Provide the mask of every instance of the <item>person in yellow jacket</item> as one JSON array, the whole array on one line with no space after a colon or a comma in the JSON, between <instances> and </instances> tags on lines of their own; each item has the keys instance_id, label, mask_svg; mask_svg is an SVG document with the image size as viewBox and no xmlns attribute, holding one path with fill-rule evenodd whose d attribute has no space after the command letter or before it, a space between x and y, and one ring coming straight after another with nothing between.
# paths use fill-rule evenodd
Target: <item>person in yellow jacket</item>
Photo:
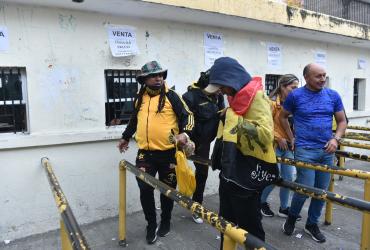
<instances>
[{"instance_id":1,"label":"person in yellow jacket","mask_svg":"<svg viewBox=\"0 0 370 250\"><path fill-rule=\"evenodd\" d=\"M157 61L152 61L145 64L141 69L141 73L137 76L137 80L141 85L135 104L135 110L131 117L128 125L122 135L122 139L118 142L118 147L121 153L127 151L130 138L135 134L138 150L136 161L136 166L147 173L153 176L158 172L160 180L171 187L176 188L177 183L175 169L176 161L175 157L176 149L172 139L174 135L179 146L183 146L187 143L192 131L194 123L193 116L180 96L175 92L167 87L165 81L167 74L167 70L164 70ZM154 195L154 188L137 178L138 185L140 190L140 199L147 224L148 222L146 238L148 244L153 244L157 238L157 234L162 237L166 236L170 230L170 224L171 214L173 207L173 201L162 194L160 195L161 207L161 220L159 228L157 229L156 213Z\"/></svg>"},{"instance_id":2,"label":"person in yellow jacket","mask_svg":"<svg viewBox=\"0 0 370 250\"><path fill-rule=\"evenodd\" d=\"M216 60L210 71L210 83L204 90L209 93L220 91L228 96L229 108L227 108L224 120L220 122L216 142L212 156L212 167L220 169L220 183L219 187L220 207L219 215L241 227L260 239L265 241L265 233L261 224L262 216L260 210L260 198L262 189L278 180L279 175L273 143L274 138L273 121L269 99L264 93L261 77L251 77L244 67L231 57L222 57ZM223 243L222 236L221 247Z\"/></svg>"}]
</instances>

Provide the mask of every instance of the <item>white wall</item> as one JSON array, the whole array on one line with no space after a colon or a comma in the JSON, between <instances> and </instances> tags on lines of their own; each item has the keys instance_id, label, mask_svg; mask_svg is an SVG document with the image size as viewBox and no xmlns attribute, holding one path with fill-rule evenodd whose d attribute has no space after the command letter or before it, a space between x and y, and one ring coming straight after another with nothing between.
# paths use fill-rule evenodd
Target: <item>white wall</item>
<instances>
[{"instance_id":1,"label":"white wall","mask_svg":"<svg viewBox=\"0 0 370 250\"><path fill-rule=\"evenodd\" d=\"M40 164L40 157L48 156L79 223L86 223L118 214L118 162L122 157L115 147L116 141L124 127L106 128L104 110L105 94L104 69L139 69L145 62L155 59L169 70L168 80L170 87L175 83L177 92L183 93L189 83L198 78L199 71L204 70L203 31L221 32L224 36L225 55L237 58L251 74L256 75L293 73L300 77L303 67L314 60L314 50L324 50L327 54L327 69L332 87L340 93L350 117L355 117L358 113L352 112L353 77L370 79L370 70L357 70L357 58L361 57L370 62L369 50L347 47L331 44L210 27L164 21L114 16L96 13L89 13L67 10L4 4L0 9L0 24L8 28L10 39L10 48L8 52L0 52L0 66L26 66L30 134L0 134L0 240L17 238L58 228L58 215L44 171ZM109 24L128 25L136 27L138 44L141 54L131 58L113 58L110 52L106 27ZM280 70L270 70L266 68L267 58L266 42L274 42L282 44L283 52L283 62ZM141 209L138 200L138 188L132 175L128 173L128 213ZM217 172L212 173L207 185L207 194L217 192ZM365 112L359 112L362 117L355 120L357 125L365 125L370 113L370 103L367 99ZM133 162L136 148L133 144L130 151L124 156ZM366 87L366 96L370 96L370 88Z\"/></svg>"}]
</instances>

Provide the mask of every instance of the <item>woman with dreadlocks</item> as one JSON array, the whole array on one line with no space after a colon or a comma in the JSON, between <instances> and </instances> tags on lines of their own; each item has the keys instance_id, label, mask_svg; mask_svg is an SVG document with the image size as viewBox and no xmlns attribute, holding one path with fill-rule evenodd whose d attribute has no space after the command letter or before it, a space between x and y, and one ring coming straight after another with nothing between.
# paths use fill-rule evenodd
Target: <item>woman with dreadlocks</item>
<instances>
[{"instance_id":1,"label":"woman with dreadlocks","mask_svg":"<svg viewBox=\"0 0 370 250\"><path fill-rule=\"evenodd\" d=\"M290 158L294 158L293 153L290 142L286 133L281 124L279 119L279 115L281 112L283 103L288 94L294 89L298 87L299 80L295 75L291 74L287 74L280 77L278 82L278 86L271 92L269 97L272 101L272 112L274 123L274 140L275 152L277 157ZM262 193L261 198L261 212L263 216L270 217L274 217L274 212L270 208L267 199L274 187L274 185L270 185L265 188ZM281 187L280 190L280 207L278 213L279 217L287 217L289 209L288 204L289 197L290 193L289 189ZM278 164L280 171L281 176L284 180L293 181L293 176L295 168L294 166L283 164Z\"/></svg>"},{"instance_id":2,"label":"woman with dreadlocks","mask_svg":"<svg viewBox=\"0 0 370 250\"><path fill-rule=\"evenodd\" d=\"M167 70L163 70L159 63L154 60L145 64L142 68L137 80L141 85L135 104L135 110L131 117L128 125L122 135L122 139L118 142L118 147L121 153L127 151L130 138L136 133L135 138L138 147L138 151L136 161L136 166L154 177L158 171L159 176L159 180L165 183L171 187L176 188L177 183L175 169L176 161L175 159L176 147L170 139L174 135L179 146L183 146L187 143L192 131L194 122L192 113L188 109L186 105L178 94L167 87L165 81L167 74ZM162 194L160 196L161 208L162 212L160 225L157 232L157 225L154 195L154 189L144 182L137 178L138 185L140 190L140 200L146 220L148 224L146 230L146 239L148 244L153 244L157 238L157 234L162 237L166 236L170 230L170 224L171 214L173 207L173 201Z\"/></svg>"}]
</instances>

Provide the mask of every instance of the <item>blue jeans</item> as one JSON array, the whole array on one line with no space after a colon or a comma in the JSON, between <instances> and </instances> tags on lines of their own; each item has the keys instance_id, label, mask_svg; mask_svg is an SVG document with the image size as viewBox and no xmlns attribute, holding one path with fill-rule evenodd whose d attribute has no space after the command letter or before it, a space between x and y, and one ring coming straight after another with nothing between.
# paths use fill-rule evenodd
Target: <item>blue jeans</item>
<instances>
[{"instance_id":1,"label":"blue jeans","mask_svg":"<svg viewBox=\"0 0 370 250\"><path fill-rule=\"evenodd\" d=\"M282 164L279 163L278 165L280 172L281 177L285 180L289 181L293 181L293 179L294 171L295 167L290 165ZM288 206L290 192L291 191L287 188L280 187L280 207L285 210ZM294 158L293 152L290 150L282 150L278 148L276 148L276 155L277 157L290 158ZM276 185L270 185L265 188L264 189L261 196L261 203L265 203L266 202L269 195L275 186Z\"/></svg>"},{"instance_id":2,"label":"blue jeans","mask_svg":"<svg viewBox=\"0 0 370 250\"><path fill-rule=\"evenodd\" d=\"M330 179L330 173L314 170L302 168L297 168L297 177L296 182L302 184L310 186L321 189L327 190L329 185ZM332 166L334 161L334 154L329 154L324 151L324 149L318 149L296 148L295 151L295 159L298 160L308 162L328 165ZM311 199L311 200L308 212L308 218L306 224L309 225L318 224L321 215L321 211L325 203L324 201L316 199ZM302 208L308 196L296 193L294 193L291 204L289 215L296 217L300 214Z\"/></svg>"}]
</instances>

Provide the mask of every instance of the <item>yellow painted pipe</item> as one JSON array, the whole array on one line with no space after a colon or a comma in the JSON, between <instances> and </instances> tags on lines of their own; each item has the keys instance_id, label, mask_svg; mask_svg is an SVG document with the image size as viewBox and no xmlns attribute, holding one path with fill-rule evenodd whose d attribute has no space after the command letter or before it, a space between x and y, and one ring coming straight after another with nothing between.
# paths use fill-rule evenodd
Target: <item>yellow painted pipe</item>
<instances>
[{"instance_id":1,"label":"yellow painted pipe","mask_svg":"<svg viewBox=\"0 0 370 250\"><path fill-rule=\"evenodd\" d=\"M363 213L362 230L361 241L361 245L360 249L363 250L370 250L370 214L368 213ZM364 189L364 200L369 201L370 201L370 180L365 180Z\"/></svg>"},{"instance_id":2,"label":"yellow painted pipe","mask_svg":"<svg viewBox=\"0 0 370 250\"><path fill-rule=\"evenodd\" d=\"M341 139L340 144L344 146L357 148L366 149L370 149L370 144L365 144L357 142L353 142L348 140L342 140Z\"/></svg>"},{"instance_id":3,"label":"yellow painted pipe","mask_svg":"<svg viewBox=\"0 0 370 250\"><path fill-rule=\"evenodd\" d=\"M226 250L236 250L237 246L237 243L230 238L229 236L225 235L222 237L224 238L223 241L223 248L221 249Z\"/></svg>"},{"instance_id":4,"label":"yellow painted pipe","mask_svg":"<svg viewBox=\"0 0 370 250\"><path fill-rule=\"evenodd\" d=\"M61 245L61 249L64 250L73 250L72 246L67 233L63 220L61 218L60 223L60 231Z\"/></svg>"},{"instance_id":5,"label":"yellow painted pipe","mask_svg":"<svg viewBox=\"0 0 370 250\"><path fill-rule=\"evenodd\" d=\"M328 201L326 202L325 219L325 225L331 225L332 221L332 212L333 206L332 202ZM334 176L332 173L330 176L330 183L328 189L328 191L333 192L334 190L334 185L335 179L334 181Z\"/></svg>"},{"instance_id":6,"label":"yellow painted pipe","mask_svg":"<svg viewBox=\"0 0 370 250\"><path fill-rule=\"evenodd\" d=\"M359 126L355 126L351 125L353 126L347 126L347 129L357 130L370 131L370 127Z\"/></svg>"},{"instance_id":7,"label":"yellow painted pipe","mask_svg":"<svg viewBox=\"0 0 370 250\"><path fill-rule=\"evenodd\" d=\"M127 246L126 237L126 169L125 164L120 164L119 167L119 245L125 247Z\"/></svg>"},{"instance_id":8,"label":"yellow painted pipe","mask_svg":"<svg viewBox=\"0 0 370 250\"><path fill-rule=\"evenodd\" d=\"M360 133L350 132L346 132L344 136L343 137L343 138L350 139L366 141L370 141L370 134L368 133Z\"/></svg>"}]
</instances>

